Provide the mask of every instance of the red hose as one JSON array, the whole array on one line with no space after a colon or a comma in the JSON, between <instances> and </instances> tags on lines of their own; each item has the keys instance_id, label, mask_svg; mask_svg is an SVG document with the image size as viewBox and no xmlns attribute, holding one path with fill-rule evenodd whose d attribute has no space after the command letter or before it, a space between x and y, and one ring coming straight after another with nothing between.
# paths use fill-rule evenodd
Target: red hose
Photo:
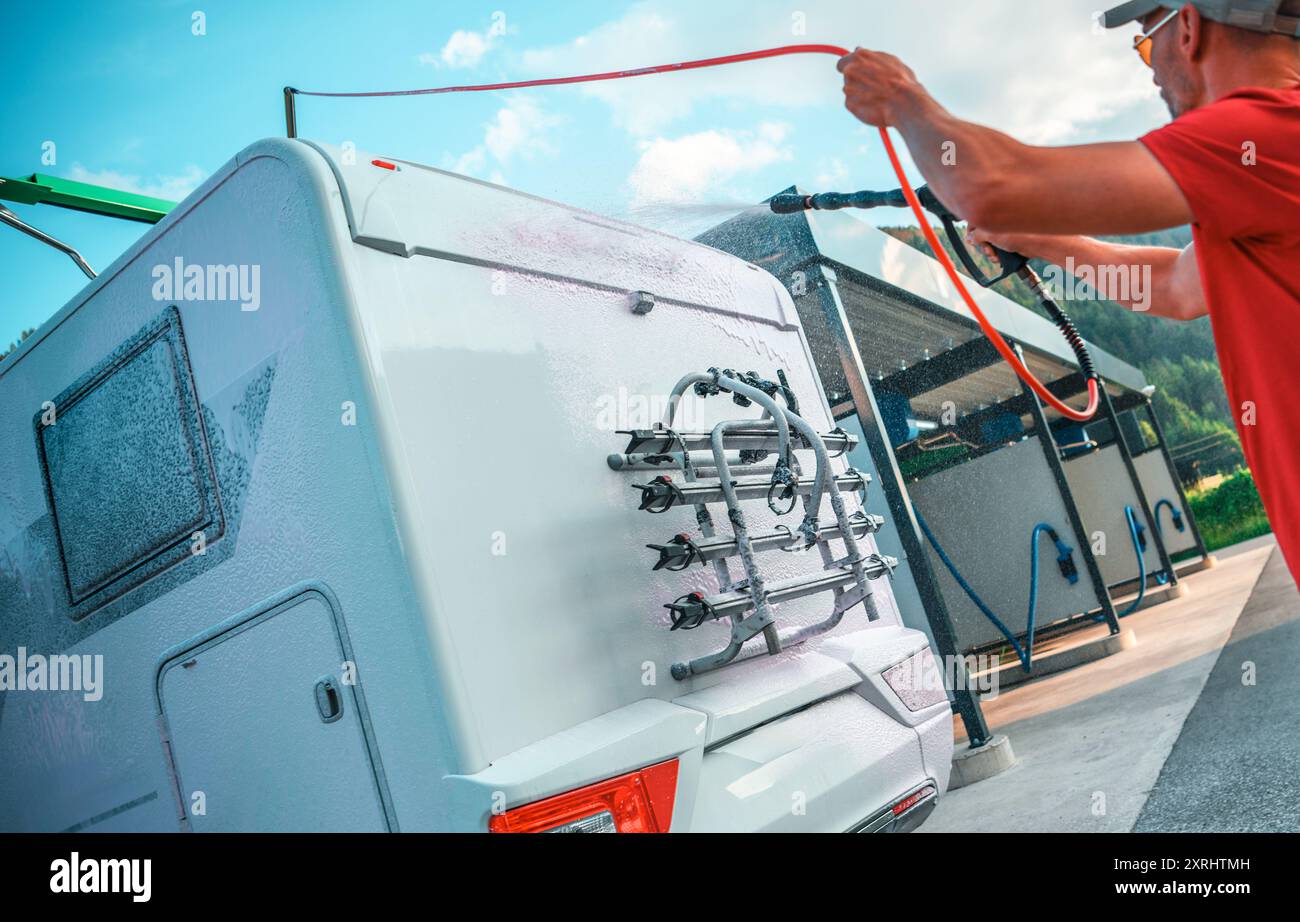
<instances>
[{"instance_id":1,"label":"red hose","mask_svg":"<svg viewBox=\"0 0 1300 922\"><path fill-rule=\"evenodd\" d=\"M1076 410L1064 403L1037 379L981 310L928 220L925 212L910 183L887 130L881 127L880 134L885 150L905 196L930 247L986 336L1019 377L1048 405L1067 418L1082 423L1096 415L1100 398L1099 383L1094 377L1087 380L1088 403L1083 411ZM800 54L825 54L843 57L850 53L847 49L828 44L803 44L784 46L691 61L585 75L498 83L397 91L351 92L321 92L286 89L286 93L308 96L344 98L404 96L486 91L595 82L719 66L780 56Z\"/></svg>"},{"instance_id":2,"label":"red hose","mask_svg":"<svg viewBox=\"0 0 1300 922\"><path fill-rule=\"evenodd\" d=\"M886 128L880 128L880 135L891 164L900 181L903 192L919 222L923 233L936 257L944 268L984 333L999 353L1015 372L1044 402L1065 417L1078 422L1085 422L1093 418L1099 408L1100 392L1098 380L1089 376L1087 380L1088 403L1082 411L1072 408L1057 397L1033 374L980 309L926 217L924 210L909 182Z\"/></svg>"}]
</instances>

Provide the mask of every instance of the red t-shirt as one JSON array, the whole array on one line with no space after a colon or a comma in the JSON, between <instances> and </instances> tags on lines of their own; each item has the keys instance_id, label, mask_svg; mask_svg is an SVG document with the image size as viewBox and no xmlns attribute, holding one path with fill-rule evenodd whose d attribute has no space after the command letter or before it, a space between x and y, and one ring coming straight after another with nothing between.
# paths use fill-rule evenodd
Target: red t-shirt
<instances>
[{"instance_id":1,"label":"red t-shirt","mask_svg":"<svg viewBox=\"0 0 1300 922\"><path fill-rule=\"evenodd\" d=\"M1180 186L1192 210L1195 249L1226 386L1245 453L1276 536L1293 574L1300 576L1300 85L1281 90L1254 88L1236 91L1205 107L1195 109L1140 139Z\"/></svg>"}]
</instances>

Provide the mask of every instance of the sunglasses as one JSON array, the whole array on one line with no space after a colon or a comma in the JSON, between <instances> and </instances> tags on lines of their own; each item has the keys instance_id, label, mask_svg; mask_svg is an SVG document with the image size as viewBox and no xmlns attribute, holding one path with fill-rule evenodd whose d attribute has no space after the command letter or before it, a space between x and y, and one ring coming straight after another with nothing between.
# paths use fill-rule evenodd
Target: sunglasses
<instances>
[{"instance_id":1,"label":"sunglasses","mask_svg":"<svg viewBox=\"0 0 1300 922\"><path fill-rule=\"evenodd\" d=\"M1178 16L1180 10L1174 10L1150 29L1134 39L1134 48L1146 66L1152 67L1152 56L1153 36L1160 29Z\"/></svg>"}]
</instances>

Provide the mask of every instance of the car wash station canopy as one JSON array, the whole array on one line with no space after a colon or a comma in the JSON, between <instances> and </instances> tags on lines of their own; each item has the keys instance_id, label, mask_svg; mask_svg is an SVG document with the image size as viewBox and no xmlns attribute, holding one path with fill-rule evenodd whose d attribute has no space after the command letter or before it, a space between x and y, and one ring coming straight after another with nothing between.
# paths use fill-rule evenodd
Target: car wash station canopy
<instances>
[{"instance_id":1,"label":"car wash station canopy","mask_svg":"<svg viewBox=\"0 0 1300 922\"><path fill-rule=\"evenodd\" d=\"M701 235L699 240L747 259L780 278L797 296L801 286L835 285L860 353L863 368L890 424L894 444L910 441L895 429L902 424L893 409L910 406L911 427L953 422L977 435L991 423L1005 425L1008 414L1029 423L1029 410L1017 378L986 339L936 260L870 225L850 212L802 212L787 216L753 209ZM1059 396L1082 399L1085 386L1072 352L1051 321L992 291L970 286L990 321L1013 343L1021 345L1029 368ZM1144 402L1146 381L1139 370L1094 347L1090 347L1097 368L1120 412ZM849 383L825 370L840 364L823 360L836 352L831 329L804 316L805 327L833 407L850 400ZM1045 406L1050 421L1057 423L1061 417Z\"/></svg>"}]
</instances>

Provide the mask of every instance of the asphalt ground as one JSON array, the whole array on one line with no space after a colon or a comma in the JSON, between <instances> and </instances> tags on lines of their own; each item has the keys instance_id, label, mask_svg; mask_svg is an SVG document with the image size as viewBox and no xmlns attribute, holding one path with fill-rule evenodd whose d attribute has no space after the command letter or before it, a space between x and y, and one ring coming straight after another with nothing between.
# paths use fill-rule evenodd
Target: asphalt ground
<instances>
[{"instance_id":1,"label":"asphalt ground","mask_svg":"<svg viewBox=\"0 0 1300 922\"><path fill-rule=\"evenodd\" d=\"M1135 613L1122 621L1136 636L1136 645L1103 659L1006 689L982 706L991 728L1009 737L1018 762L999 775L946 794L922 831L1126 832L1135 829L1294 829L1300 800L1300 760L1300 671L1289 666L1300 657L1297 595L1270 537L1218 553L1218 566L1182 578L1186 595ZM1256 685L1242 686L1243 667L1253 662Z\"/></svg>"},{"instance_id":2,"label":"asphalt ground","mask_svg":"<svg viewBox=\"0 0 1300 922\"><path fill-rule=\"evenodd\" d=\"M1263 832L1300 832L1300 593L1279 549L1274 550L1187 720L1137 820L1134 831Z\"/></svg>"}]
</instances>

